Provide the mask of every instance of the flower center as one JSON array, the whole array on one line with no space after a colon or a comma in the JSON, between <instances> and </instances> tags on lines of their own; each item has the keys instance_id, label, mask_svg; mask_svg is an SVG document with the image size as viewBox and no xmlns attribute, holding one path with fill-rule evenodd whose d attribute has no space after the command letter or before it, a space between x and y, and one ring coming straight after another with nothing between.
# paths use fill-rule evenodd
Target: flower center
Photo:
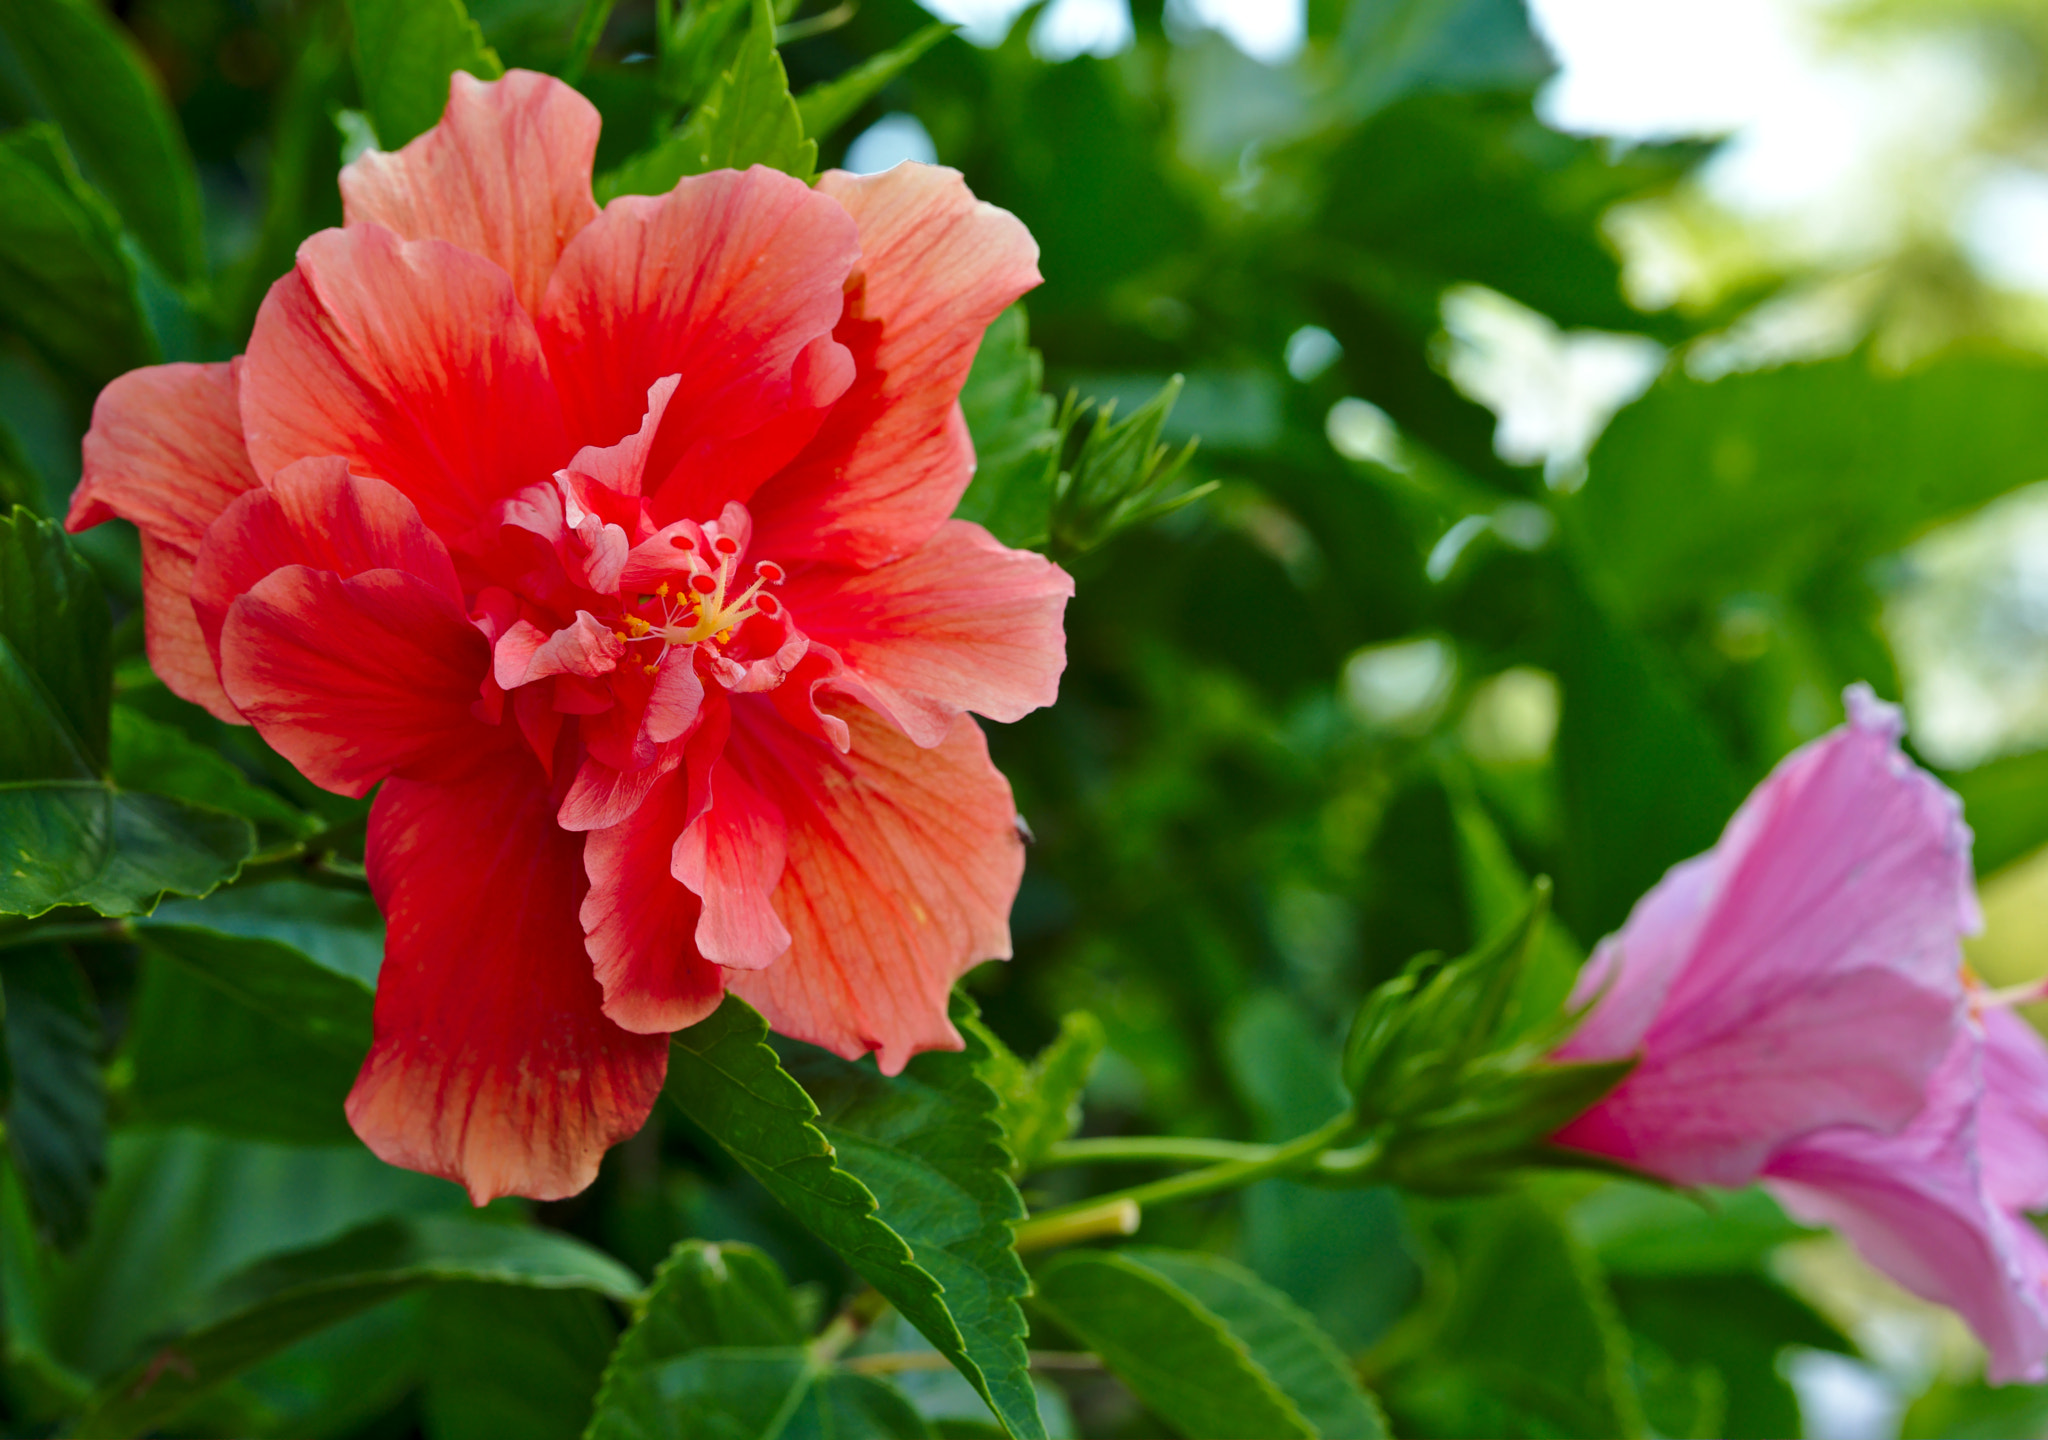
<instances>
[{"instance_id":1,"label":"flower center","mask_svg":"<svg viewBox=\"0 0 2048 1440\"><path fill-rule=\"evenodd\" d=\"M654 592L637 595L614 633L627 644L659 643L661 649L641 664L648 675L655 673L671 648L710 642L722 646L729 644L740 625L757 614L773 618L781 612L780 601L763 587L778 585L786 577L781 567L766 559L753 565L754 579L743 591L737 590L739 545L730 536L718 536L710 542L710 556L700 554L695 540L679 534L670 543L683 552L689 571L677 586L664 580Z\"/></svg>"}]
</instances>

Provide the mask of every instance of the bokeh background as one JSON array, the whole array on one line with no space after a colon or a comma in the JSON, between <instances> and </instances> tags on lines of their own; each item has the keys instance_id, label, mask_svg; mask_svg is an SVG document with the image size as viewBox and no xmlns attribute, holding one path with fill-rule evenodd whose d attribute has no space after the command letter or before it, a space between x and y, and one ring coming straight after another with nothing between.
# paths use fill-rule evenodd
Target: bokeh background
<instances>
[{"instance_id":1,"label":"bokeh background","mask_svg":"<svg viewBox=\"0 0 2048 1440\"><path fill-rule=\"evenodd\" d=\"M993 1029L1028 1054L1086 1009L1109 1038L1087 1098L1086 1131L1285 1139L1340 1107L1333 1055L1359 999L1420 951L1461 952L1512 913L1532 875L1556 878L1560 974L1672 863L1709 845L1742 795L1785 752L1841 720L1840 690L1859 678L1908 706L1913 750L1966 798L1989 921L1971 962L1998 985L2048 973L2048 295L2048 2L1977 0L1067 0L1026 7L967 0L803 4L782 34L793 89L835 76L940 16L963 25L820 145L828 164L948 163L1039 237L1047 283L1025 303L1047 387L1132 409L1184 376L1165 439L1201 438L1186 475L1212 492L1067 561L1079 580L1060 704L991 736L1037 839L1015 915L1017 958L970 981ZM1404 1434L1582 1434L1613 1416L1543 1387L1565 1349L1590 1347L1655 1434L2048 1435L2048 1389L1985 1390L1968 1333L1748 1194L1708 1207L1619 1182L1565 1175L1496 1199L1434 1201L1268 1185L1149 1218L1146 1239L1232 1254L1314 1313L1361 1364ZM182 982L131 944L79 944L94 989L112 1173L68 1256L0 1255L13 1412L37 1382L16 1321L30 1296L38 1343L80 1374L108 1373L235 1266L380 1215L460 1205L451 1187L387 1170L344 1139L167 1080ZM358 99L338 0L124 0L112 7L162 80L200 168L213 287L207 344L230 354L300 238L341 218L333 181ZM178 1432L514 1438L574 1433L617 1321L587 1296L474 1297L454 1289L390 1304L288 1351L195 1412ZM593 1191L536 1213L647 1273L682 1235L758 1242L826 1304L848 1275L670 1112L611 1158ZM103 355L68 368L27 342L18 315L0 324L0 482L33 507L61 514ZM669 113L652 76L652 2L619 4L582 85L606 115L600 170L639 150ZM579 5L570 0L469 0L507 65L559 66ZM133 712L220 745L255 778L313 802L154 685L128 621L119 697ZM1062 1378L1055 1433L1144 1436L1156 1425L1112 1381ZM342 965L375 966L375 914L330 898L285 937ZM118 602L137 600L132 535L85 542ZM0 126L48 111L0 44ZM1033 1183L1048 1204L1139 1176L1055 1172ZM292 1056L251 1054L238 1086L291 1085ZM932 1413L972 1402L931 1379Z\"/></svg>"}]
</instances>

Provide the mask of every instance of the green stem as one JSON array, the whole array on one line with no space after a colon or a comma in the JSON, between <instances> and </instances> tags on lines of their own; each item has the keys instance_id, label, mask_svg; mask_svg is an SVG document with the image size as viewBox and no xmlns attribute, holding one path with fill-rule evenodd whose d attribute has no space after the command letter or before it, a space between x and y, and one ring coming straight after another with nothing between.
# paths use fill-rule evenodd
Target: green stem
<instances>
[{"instance_id":1,"label":"green stem","mask_svg":"<svg viewBox=\"0 0 2048 1440\"><path fill-rule=\"evenodd\" d=\"M1277 1147L1256 1147L1260 1153L1122 1190L1086 1201L1041 1212L1014 1226L1019 1249L1038 1249L1084 1237L1073 1233L1084 1218L1112 1212L1119 1206L1147 1207L1238 1188L1313 1163L1323 1152L1357 1132L1357 1118L1347 1111L1314 1131Z\"/></svg>"},{"instance_id":2,"label":"green stem","mask_svg":"<svg viewBox=\"0 0 2048 1440\"><path fill-rule=\"evenodd\" d=\"M1062 1141L1051 1146L1037 1160L1033 1169L1047 1169L1099 1163L1179 1163L1202 1164L1262 1160L1271 1156L1276 1146L1191 1137L1129 1136Z\"/></svg>"},{"instance_id":3,"label":"green stem","mask_svg":"<svg viewBox=\"0 0 2048 1440\"><path fill-rule=\"evenodd\" d=\"M564 82L573 85L579 81L603 32L616 0L585 0L572 40L569 57L559 76Z\"/></svg>"}]
</instances>

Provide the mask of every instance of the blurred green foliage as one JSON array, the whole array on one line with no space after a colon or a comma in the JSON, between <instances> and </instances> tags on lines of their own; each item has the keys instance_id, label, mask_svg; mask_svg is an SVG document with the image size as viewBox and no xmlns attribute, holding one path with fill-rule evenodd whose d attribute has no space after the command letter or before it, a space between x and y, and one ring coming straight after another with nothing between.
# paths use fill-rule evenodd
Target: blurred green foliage
<instances>
[{"instance_id":1,"label":"blurred green foliage","mask_svg":"<svg viewBox=\"0 0 2048 1440\"><path fill-rule=\"evenodd\" d=\"M1274 67L1142 0L1125 53L1048 62L1031 48L1036 6L992 49L950 35L910 0L824 7L742 0L0 0L0 501L23 506L0 526L0 845L63 864L0 869L7 1168L0 1180L0 1388L6 1432L394 1436L943 1435L1378 1434L1431 1435L1788 1435L1798 1426L1787 1347L1853 1353L1853 1339L1780 1280L1777 1247L1798 1234L1760 1193L1705 1204L1599 1175L1489 1176L1498 1193L1427 1200L1283 1177L1145 1216L1145 1247L1032 1256L1035 1300L1006 1226L1039 1211L1156 1174L1061 1145L1132 1135L1279 1144L1346 1108L1343 1038L1365 997L1419 991L1511 921L1535 875L1556 877L1554 925L1435 1019L1452 1028L1482 999L1495 1060L1555 1011L1579 957L1670 864L1710 844L1748 784L1837 717L1845 682L1901 683L1880 616L1889 558L1920 535L2048 472L2043 359L1963 337L1897 372L1868 344L1835 358L1711 377L1689 361L1740 306L1645 315L1629 304L1602 216L1680 185L1708 146L1615 146L1546 129L1531 104L1551 65L1517 0L1310 0L1303 54ZM115 529L70 544L56 533L98 386L137 363L230 356L302 238L341 219L333 178L348 146L400 143L434 121L451 71L568 70L603 113L600 199L756 160L809 176L886 113L915 115L944 161L1038 237L1046 286L992 327L963 399L982 465L960 513L1068 562L1078 580L1060 703L990 737L1036 840L1013 920L1017 959L973 975L969 1052L920 1057L901 1082L765 1036L737 1001L679 1043L668 1106L574 1200L465 1214L454 1187L383 1167L349 1136L338 1105L365 1046L382 927L361 885L363 806L313 791L255 739L171 698L142 663L137 549ZM1481 285L1566 329L1627 331L1671 348L1663 373L1573 469L1503 459L1494 415L1449 377L1444 293ZM2042 755L2018 754L1961 777L1989 866L2048 843ZM2043 1397L1946 1378L1907 1417L1912 1433L1989 1434L2042 1423ZM1387 1042L1353 1069L1430 1078L1437 1056Z\"/></svg>"}]
</instances>

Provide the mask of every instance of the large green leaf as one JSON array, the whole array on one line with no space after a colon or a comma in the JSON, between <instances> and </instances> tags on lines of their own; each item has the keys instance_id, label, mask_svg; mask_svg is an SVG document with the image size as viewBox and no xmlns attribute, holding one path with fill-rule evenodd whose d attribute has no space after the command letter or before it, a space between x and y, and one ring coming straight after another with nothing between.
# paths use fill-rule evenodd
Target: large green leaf
<instances>
[{"instance_id":1,"label":"large green leaf","mask_svg":"<svg viewBox=\"0 0 2048 1440\"><path fill-rule=\"evenodd\" d=\"M732 66L724 72L682 126L596 183L600 203L623 194L660 194L670 189L683 177L726 168L743 169L757 163L809 180L816 172L816 143L805 137L804 125L774 42L776 19L768 0L753 0L751 21Z\"/></svg>"},{"instance_id":2,"label":"large green leaf","mask_svg":"<svg viewBox=\"0 0 2048 1440\"><path fill-rule=\"evenodd\" d=\"M57 121L84 171L110 199L150 257L173 282L188 284L204 279L206 264L199 192L195 168L181 130L152 75L121 30L101 7L86 0L0 0L0 27L46 111Z\"/></svg>"},{"instance_id":3,"label":"large green leaf","mask_svg":"<svg viewBox=\"0 0 2048 1440\"><path fill-rule=\"evenodd\" d=\"M1028 1285L1008 1227L1024 1215L993 1120L996 1098L974 1071L983 1049L970 1032L965 1052L919 1055L898 1078L794 1045L786 1071L766 1043L767 1026L750 1008L731 996L710 1019L675 1036L666 1093L814 1232L831 1244L972 1382L1011 1431L1021 1437L1043 1435L1022 1341L1026 1326L1017 1303Z\"/></svg>"},{"instance_id":4,"label":"large green leaf","mask_svg":"<svg viewBox=\"0 0 2048 1440\"><path fill-rule=\"evenodd\" d=\"M807 1353L786 1280L771 1260L753 1247L688 1240L681 1243L659 1270L636 1319L613 1353L586 1440L666 1440L700 1436L731 1440L793 1440L806 1436L914 1440L930 1433L911 1403L892 1386L869 1377L839 1373Z\"/></svg>"},{"instance_id":5,"label":"large green leaf","mask_svg":"<svg viewBox=\"0 0 2048 1440\"><path fill-rule=\"evenodd\" d=\"M590 1421L595 1395L620 1332L610 1305L596 1293L443 1283L424 1295L424 1339L429 1354L422 1397L426 1432L436 1440L560 1440L577 1434Z\"/></svg>"},{"instance_id":6,"label":"large green leaf","mask_svg":"<svg viewBox=\"0 0 2048 1440\"><path fill-rule=\"evenodd\" d=\"M372 993L360 979L334 971L277 941L231 936L202 928L150 924L140 931L145 960L124 1050L122 1101L129 1121L160 1125L192 1125L229 1135L301 1143L353 1143L342 1107L371 1041Z\"/></svg>"},{"instance_id":7,"label":"large green leaf","mask_svg":"<svg viewBox=\"0 0 2048 1440\"><path fill-rule=\"evenodd\" d=\"M197 927L229 935L280 942L329 970L373 986L381 964L384 941L384 923L371 897L361 890L332 888L289 879L277 879L258 884L245 883L201 900L168 900L151 917L151 925Z\"/></svg>"},{"instance_id":8,"label":"large green leaf","mask_svg":"<svg viewBox=\"0 0 2048 1440\"><path fill-rule=\"evenodd\" d=\"M85 1235L95 1195L106 1169L106 1096L98 1055L100 1039L97 1010L76 962L61 946L37 945L0 952L0 991L4 991L6 1048L14 1082L5 1112L7 1147L41 1228L60 1246L71 1247Z\"/></svg>"},{"instance_id":9,"label":"large green leaf","mask_svg":"<svg viewBox=\"0 0 2048 1440\"><path fill-rule=\"evenodd\" d=\"M1903 375L1883 375L1866 353L1700 382L1676 370L1616 417L1591 454L1587 482L1569 509L1586 556L1629 619L1649 622L1740 590L1795 591L1812 576L1893 550L1920 530L2048 473L2048 440L2037 420L2048 399L2048 360L2012 352L1950 354Z\"/></svg>"},{"instance_id":10,"label":"large green leaf","mask_svg":"<svg viewBox=\"0 0 2048 1440\"><path fill-rule=\"evenodd\" d=\"M85 398L118 373L157 360L157 347L138 297L135 267L121 247L119 223L107 203L83 182L55 126L40 123L23 126L0 137L0 324L19 332Z\"/></svg>"},{"instance_id":11,"label":"large green leaf","mask_svg":"<svg viewBox=\"0 0 2048 1440\"><path fill-rule=\"evenodd\" d=\"M115 783L125 788L148 791L246 818L258 827L265 849L284 848L318 830L322 822L255 782L221 753L201 745L176 728L151 719L126 704L116 704L111 714L111 771Z\"/></svg>"},{"instance_id":12,"label":"large green leaf","mask_svg":"<svg viewBox=\"0 0 2048 1440\"><path fill-rule=\"evenodd\" d=\"M1085 1343L1154 1412L1188 1440L1235 1440L1239 1437L1315 1437L1320 1432L1221 1318L1160 1272L1119 1253L1080 1251L1062 1254L1038 1271L1035 1303Z\"/></svg>"},{"instance_id":13,"label":"large green leaf","mask_svg":"<svg viewBox=\"0 0 2048 1440\"><path fill-rule=\"evenodd\" d=\"M353 26L356 69L365 106L382 149L395 150L439 121L448 99L451 74L461 70L486 80L501 76L505 68L459 0L348 0L348 12Z\"/></svg>"},{"instance_id":14,"label":"large green leaf","mask_svg":"<svg viewBox=\"0 0 2048 1440\"><path fill-rule=\"evenodd\" d=\"M975 473L954 514L983 525L1005 543L1015 546L1041 545L1048 539L1053 489L1060 459L1061 433L1054 425L1055 402L1043 392L1043 366L1039 353L1028 345L1028 319L1021 301L1000 314L984 334L959 399L977 452Z\"/></svg>"},{"instance_id":15,"label":"large green leaf","mask_svg":"<svg viewBox=\"0 0 2048 1440\"><path fill-rule=\"evenodd\" d=\"M815 139L827 137L867 102L957 27L945 22L935 22L920 29L901 44L873 56L833 80L816 84L796 99L803 133Z\"/></svg>"},{"instance_id":16,"label":"large green leaf","mask_svg":"<svg viewBox=\"0 0 2048 1440\"><path fill-rule=\"evenodd\" d=\"M374 1222L322 1245L262 1261L223 1282L202 1304L180 1336L103 1387L74 1433L93 1437L137 1435L155 1427L212 1389L298 1339L391 1298L431 1284L456 1282L592 1292L625 1301L639 1294L638 1279L604 1255L560 1233L470 1219L415 1217Z\"/></svg>"},{"instance_id":17,"label":"large green leaf","mask_svg":"<svg viewBox=\"0 0 2048 1440\"><path fill-rule=\"evenodd\" d=\"M19 509L0 523L0 712L9 715L0 750L0 913L36 915L59 905L85 905L109 915L145 914L163 893L203 894L234 874L255 843L249 820L165 796L127 791L108 784L110 672L107 605L94 578L54 525Z\"/></svg>"},{"instance_id":18,"label":"large green leaf","mask_svg":"<svg viewBox=\"0 0 2048 1440\"><path fill-rule=\"evenodd\" d=\"M1216 1317L1278 1388L1292 1400L1319 1436L1373 1439L1387 1435L1384 1417L1359 1383L1351 1363L1312 1318L1282 1294L1241 1267L1214 1256L1150 1248L1129 1248L1118 1253L1162 1276Z\"/></svg>"}]
</instances>

